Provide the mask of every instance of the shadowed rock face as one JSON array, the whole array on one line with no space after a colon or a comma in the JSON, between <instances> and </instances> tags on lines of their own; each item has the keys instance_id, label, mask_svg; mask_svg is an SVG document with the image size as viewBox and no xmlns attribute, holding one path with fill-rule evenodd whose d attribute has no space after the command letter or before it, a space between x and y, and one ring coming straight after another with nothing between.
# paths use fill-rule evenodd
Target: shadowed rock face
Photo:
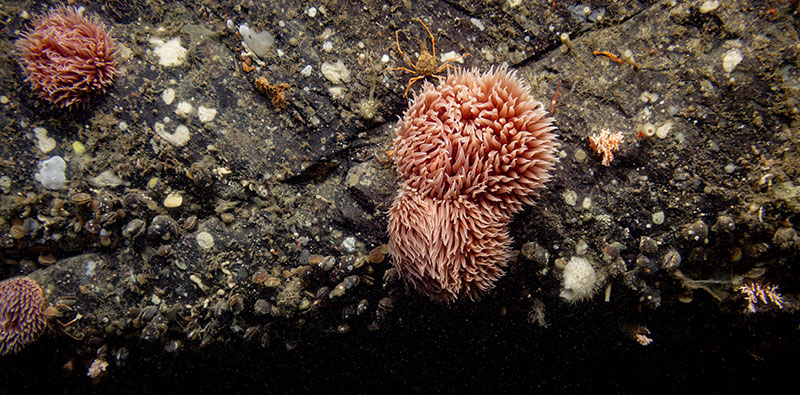
<instances>
[{"instance_id":1,"label":"shadowed rock face","mask_svg":"<svg viewBox=\"0 0 800 395\"><path fill-rule=\"evenodd\" d=\"M605 382L617 392L639 392L661 383L680 389L743 392L752 381L766 387L786 379L795 358L796 219L800 206L797 146L797 2L774 2L766 8L739 0L701 11L703 3L614 1L588 3L509 1L447 1L406 6L389 2L299 3L294 0L240 3L128 1L88 2L84 11L105 21L119 45L117 76L107 92L80 109L56 111L31 92L13 49L17 35L33 25L26 17L46 6L22 0L4 1L0 62L0 101L0 279L26 275L48 290L49 301L63 303L59 322L17 356L0 358L0 392L30 393L36 385L63 392L167 392L171 382L192 381L205 389L241 385L251 389L354 389L361 383L402 388L401 392L517 388L592 389ZM402 98L409 76L386 71L405 62L396 50L395 30L410 59L428 33L412 18L420 18L436 38L437 55L470 53L452 65L485 70L504 64L516 71L555 119L559 130L558 162L545 189L509 223L505 274L479 301L440 306L406 287L389 259L369 259L372 250L386 255L388 212L398 178L386 155L408 102ZM575 304L562 301L562 270L573 256L584 257L595 268L597 293ZM35 178L39 163L54 155L65 159L65 187L45 191ZM589 137L605 129L625 136L608 167L591 151ZM237 25L274 35L273 47L258 61L246 53ZM758 281L782 294L781 303L757 303L752 314L740 287ZM177 41L187 52L180 66L160 65L150 40ZM109 363L95 387L85 374L97 359ZM333 65L351 80L325 77L321 65ZM266 78L274 97L255 88L258 78ZM576 368L587 374L578 378L565 376ZM635 336L653 339L645 349ZM36 127L48 130L46 145Z\"/></svg>"}]
</instances>

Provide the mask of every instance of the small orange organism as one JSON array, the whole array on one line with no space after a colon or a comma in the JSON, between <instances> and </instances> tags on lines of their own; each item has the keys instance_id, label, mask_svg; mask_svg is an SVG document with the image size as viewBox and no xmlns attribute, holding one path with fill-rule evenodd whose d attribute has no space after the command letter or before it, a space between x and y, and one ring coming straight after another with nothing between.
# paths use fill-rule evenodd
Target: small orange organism
<instances>
[{"instance_id":1,"label":"small orange organism","mask_svg":"<svg viewBox=\"0 0 800 395\"><path fill-rule=\"evenodd\" d=\"M624 141L624 137L622 133L616 132L613 133L606 129L604 129L599 132L589 137L590 143L590 148L595 151L598 155L602 155L602 164L605 166L609 166L614 157L613 152L619 150L620 146Z\"/></svg>"},{"instance_id":2,"label":"small orange organism","mask_svg":"<svg viewBox=\"0 0 800 395\"><path fill-rule=\"evenodd\" d=\"M414 70L403 67L399 67L389 68L389 70L394 71L400 70L419 75L410 79L406 90L403 97L406 97L410 88L416 81L430 76L442 80L444 77L436 75L448 67L453 67L449 62L468 56L468 53L448 60L441 65L437 65L435 45L435 41L433 35L424 23L419 18L415 18L424 28L430 36L431 42L432 53L428 51L423 42L420 40L420 54L415 65L402 50L399 44L399 30L395 33L396 39L397 49Z\"/></svg>"}]
</instances>

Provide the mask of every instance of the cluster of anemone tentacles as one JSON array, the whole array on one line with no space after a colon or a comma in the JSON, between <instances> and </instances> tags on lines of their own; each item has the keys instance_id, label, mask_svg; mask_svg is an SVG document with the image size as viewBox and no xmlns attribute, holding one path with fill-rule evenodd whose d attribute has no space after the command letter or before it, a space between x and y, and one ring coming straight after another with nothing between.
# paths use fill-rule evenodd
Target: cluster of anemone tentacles
<instances>
[{"instance_id":1,"label":"cluster of anemone tentacles","mask_svg":"<svg viewBox=\"0 0 800 395\"><path fill-rule=\"evenodd\" d=\"M548 180L555 161L555 126L540 102L531 98L528 88L513 72L501 68L482 73L472 70L456 70L437 86L428 83L413 100L399 125L394 143L393 159L402 181L390 213L389 228L390 240L389 245L395 267L408 282L432 299L449 302L464 294L473 298L491 287L504 273L511 250L508 226L514 214L533 202L533 194Z\"/></svg>"}]
</instances>

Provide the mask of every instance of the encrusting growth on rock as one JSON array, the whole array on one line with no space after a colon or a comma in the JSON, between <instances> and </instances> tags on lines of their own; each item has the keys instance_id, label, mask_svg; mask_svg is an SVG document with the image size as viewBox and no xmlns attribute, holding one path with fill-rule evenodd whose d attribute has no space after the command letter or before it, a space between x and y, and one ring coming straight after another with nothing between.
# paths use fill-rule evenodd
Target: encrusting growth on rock
<instances>
[{"instance_id":1,"label":"encrusting growth on rock","mask_svg":"<svg viewBox=\"0 0 800 395\"><path fill-rule=\"evenodd\" d=\"M266 78L262 76L255 80L255 85L257 89L269 97L273 106L280 107L285 107L288 103L285 97L285 91L290 88L290 85L285 83L280 83L273 85L270 84Z\"/></svg>"},{"instance_id":2,"label":"encrusting growth on rock","mask_svg":"<svg viewBox=\"0 0 800 395\"><path fill-rule=\"evenodd\" d=\"M494 282L503 275L511 251L508 225L514 214L533 202L532 195L548 180L554 163L555 138L553 121L540 102L531 99L528 89L514 73L502 68L486 72L455 70L438 86L427 83L413 100L399 125L392 158L403 181L390 211L389 229L390 239L389 246L395 267L408 282L432 299L449 302L462 295L474 297L494 286Z\"/></svg>"}]
</instances>

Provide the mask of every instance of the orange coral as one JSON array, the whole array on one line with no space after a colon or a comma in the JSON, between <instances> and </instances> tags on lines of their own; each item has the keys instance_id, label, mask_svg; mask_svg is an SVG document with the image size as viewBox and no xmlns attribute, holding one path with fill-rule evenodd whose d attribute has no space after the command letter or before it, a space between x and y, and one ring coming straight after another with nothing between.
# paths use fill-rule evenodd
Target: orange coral
<instances>
[{"instance_id":1,"label":"orange coral","mask_svg":"<svg viewBox=\"0 0 800 395\"><path fill-rule=\"evenodd\" d=\"M611 133L608 129L604 129L597 133L593 134L595 135L589 137L590 143L590 148L595 151L598 155L602 155L602 164L605 166L609 166L614 157L613 152L618 151L620 146L624 141L624 137L622 133L617 132Z\"/></svg>"}]
</instances>

